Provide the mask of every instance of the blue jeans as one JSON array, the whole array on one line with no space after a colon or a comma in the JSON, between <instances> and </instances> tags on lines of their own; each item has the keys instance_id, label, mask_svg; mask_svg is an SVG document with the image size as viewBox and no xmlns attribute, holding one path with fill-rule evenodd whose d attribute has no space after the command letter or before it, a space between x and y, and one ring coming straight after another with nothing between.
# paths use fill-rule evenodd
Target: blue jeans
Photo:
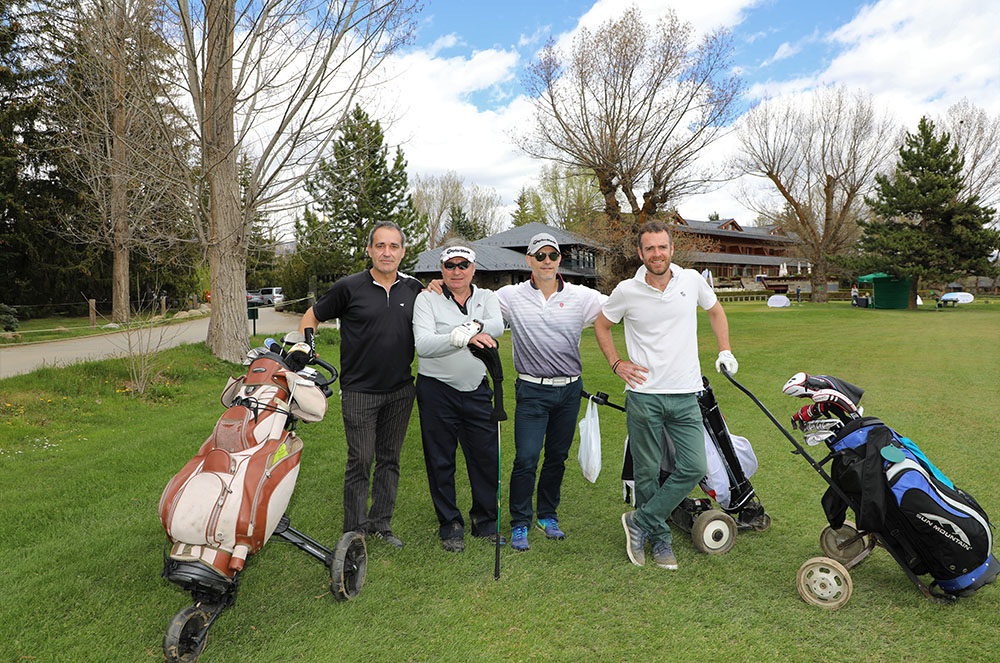
<instances>
[{"instance_id":1,"label":"blue jeans","mask_svg":"<svg viewBox=\"0 0 1000 663\"><path fill-rule=\"evenodd\" d=\"M567 457L573 440L581 405L582 379L564 386L541 385L518 380L515 383L516 402L514 429L516 453L510 482L509 505L512 527L530 526L532 518L532 500L535 489L536 469L544 446L544 459L538 479L537 494L537 518L555 518L560 499L560 491Z\"/></svg>"},{"instance_id":2,"label":"blue jeans","mask_svg":"<svg viewBox=\"0 0 1000 663\"><path fill-rule=\"evenodd\" d=\"M675 509L705 475L707 470L702 416L696 394L648 394L628 391L626 396L627 424L629 443L633 458L636 504L635 522L647 533L651 542L672 540L667 520ZM662 432L665 427L675 448L674 470L663 484L659 484L660 467L663 454Z\"/></svg>"}]
</instances>

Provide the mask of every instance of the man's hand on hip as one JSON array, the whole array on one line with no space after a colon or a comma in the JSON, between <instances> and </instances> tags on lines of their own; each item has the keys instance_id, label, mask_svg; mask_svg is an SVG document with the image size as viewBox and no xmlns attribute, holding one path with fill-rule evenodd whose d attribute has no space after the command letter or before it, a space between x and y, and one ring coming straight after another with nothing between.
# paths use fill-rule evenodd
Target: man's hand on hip
<instances>
[{"instance_id":1,"label":"man's hand on hip","mask_svg":"<svg viewBox=\"0 0 1000 663\"><path fill-rule=\"evenodd\" d=\"M646 376L648 369L626 360L621 360L614 369L615 374L624 380L628 386L633 388L637 387L647 380Z\"/></svg>"}]
</instances>

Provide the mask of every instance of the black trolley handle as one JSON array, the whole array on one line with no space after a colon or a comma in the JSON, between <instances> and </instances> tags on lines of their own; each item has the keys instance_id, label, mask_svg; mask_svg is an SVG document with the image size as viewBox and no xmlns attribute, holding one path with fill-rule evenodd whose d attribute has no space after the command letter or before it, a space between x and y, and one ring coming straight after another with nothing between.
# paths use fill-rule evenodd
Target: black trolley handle
<instances>
[{"instance_id":1,"label":"black trolley handle","mask_svg":"<svg viewBox=\"0 0 1000 663\"><path fill-rule=\"evenodd\" d=\"M833 480L823 468L807 451L782 425L762 403L746 388L734 379L723 365L721 372L731 383L750 398L795 447L795 453L804 457L846 504L853 504L853 502Z\"/></svg>"},{"instance_id":2,"label":"black trolley handle","mask_svg":"<svg viewBox=\"0 0 1000 663\"><path fill-rule=\"evenodd\" d=\"M603 392L597 392L592 395L584 390L581 390L581 399L593 399L594 402L599 405L605 405L622 412L626 412L625 407L619 405L609 401L608 398L608 394Z\"/></svg>"}]
</instances>

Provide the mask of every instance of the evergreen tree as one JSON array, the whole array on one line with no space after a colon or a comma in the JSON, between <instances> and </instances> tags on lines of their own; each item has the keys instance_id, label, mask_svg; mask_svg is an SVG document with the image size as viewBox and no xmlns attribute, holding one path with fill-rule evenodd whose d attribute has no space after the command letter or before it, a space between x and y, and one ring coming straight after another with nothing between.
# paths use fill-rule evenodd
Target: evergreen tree
<instances>
[{"instance_id":1,"label":"evergreen tree","mask_svg":"<svg viewBox=\"0 0 1000 663\"><path fill-rule=\"evenodd\" d=\"M414 265L417 257L426 247L426 222L415 210L410 196L405 161L402 151L398 147L390 166L384 134L378 121L373 120L357 105L351 112L333 148L332 159L320 161L316 174L307 181L306 188L316 202L327 229L323 235L329 239L333 248L340 252L341 276L364 269L370 264L365 250L369 231L378 221L391 221L400 226L407 238L406 255L399 268L405 272Z\"/></svg>"},{"instance_id":2,"label":"evergreen tree","mask_svg":"<svg viewBox=\"0 0 1000 663\"><path fill-rule=\"evenodd\" d=\"M471 242L483 238L486 234L482 226L468 216L462 208L454 204L450 209L449 216L449 222L447 236L452 237L461 237Z\"/></svg>"},{"instance_id":3,"label":"evergreen tree","mask_svg":"<svg viewBox=\"0 0 1000 663\"><path fill-rule=\"evenodd\" d=\"M30 309L19 308L19 315L46 313L40 306L80 302L85 310L85 295L101 299L108 285L107 275L102 273L102 253L73 246L53 232L63 215L78 202L63 183L51 149L51 133L56 130L51 119L53 76L50 54L33 49L23 30L24 24L33 22L32 11L20 3L0 0L0 279L5 285L0 301L10 304L31 305ZM82 295L80 282L90 283L96 280L99 285Z\"/></svg>"},{"instance_id":4,"label":"evergreen tree","mask_svg":"<svg viewBox=\"0 0 1000 663\"><path fill-rule=\"evenodd\" d=\"M952 146L947 132L937 136L933 122L925 117L919 123L916 135L908 132L899 151L899 159L893 176L876 176L876 196L865 200L876 218L860 223L863 233L860 243L862 256L850 262L853 268L868 271L879 271L911 278L910 309L916 308L916 296L920 280L941 281L964 275L985 275L995 273L996 269L989 261L990 254L1000 246L1000 232L987 229L995 210L979 206L977 197L962 197L962 159L957 148Z\"/></svg>"}]
</instances>

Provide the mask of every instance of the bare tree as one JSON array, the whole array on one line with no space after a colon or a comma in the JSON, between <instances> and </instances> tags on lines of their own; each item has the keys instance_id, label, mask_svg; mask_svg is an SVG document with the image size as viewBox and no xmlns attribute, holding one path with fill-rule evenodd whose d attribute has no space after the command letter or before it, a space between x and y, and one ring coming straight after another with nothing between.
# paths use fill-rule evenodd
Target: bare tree
<instances>
[{"instance_id":1,"label":"bare tree","mask_svg":"<svg viewBox=\"0 0 1000 663\"><path fill-rule=\"evenodd\" d=\"M300 0L266 0L238 5L232 0L168 0L166 7L173 20L164 23L169 42L177 45L173 61L187 99L176 99L178 107L191 106L190 130L196 138L199 159L188 191L198 207L196 232L209 260L212 307L207 343L215 355L234 362L241 358L249 344L244 296L248 230L254 219L301 203L292 199L328 148L343 118L364 90L377 82L374 74L384 58L408 39L416 0L331 0L319 4ZM243 152L253 158L253 168L246 179L242 200L236 160Z\"/></svg>"},{"instance_id":2,"label":"bare tree","mask_svg":"<svg viewBox=\"0 0 1000 663\"><path fill-rule=\"evenodd\" d=\"M990 117L985 111L964 99L949 108L946 116L937 123L951 135L953 143L959 150L964 160L963 174L964 184L962 193L964 197L978 196L981 205L996 208L1000 207L1000 114Z\"/></svg>"},{"instance_id":3,"label":"bare tree","mask_svg":"<svg viewBox=\"0 0 1000 663\"><path fill-rule=\"evenodd\" d=\"M681 197L704 189L714 177L695 162L701 151L724 133L735 116L736 104L743 86L738 78L728 75L732 47L728 31L714 31L695 44L692 26L679 20L672 10L653 27L647 26L639 10L633 6L616 19L604 23L595 31L581 29L568 53L561 52L551 40L528 70L525 85L535 108L535 130L517 141L528 154L594 173L601 193L610 228L629 237L641 222ZM627 209L622 212L622 196Z\"/></svg>"},{"instance_id":4,"label":"bare tree","mask_svg":"<svg viewBox=\"0 0 1000 663\"><path fill-rule=\"evenodd\" d=\"M453 209L461 209L473 223L477 224L486 236L501 231L504 222L505 212L501 198L494 189L475 184L467 185L462 177L452 170L439 176L413 176L412 181L412 198L414 206L418 213L426 219L428 231L428 248L435 248L441 244L447 234L450 217Z\"/></svg>"},{"instance_id":5,"label":"bare tree","mask_svg":"<svg viewBox=\"0 0 1000 663\"><path fill-rule=\"evenodd\" d=\"M141 250L157 261L178 242L186 202L178 183L184 176L163 146L172 144L180 149L184 142L175 122L162 123L149 110L164 101L163 92L150 84L145 72L162 58L163 46L154 30L159 5L149 0L99 0L70 6L56 18L67 51L58 71L60 98L52 113L62 130L55 135L54 144L61 154L60 164L77 188L82 203L62 229L72 240L110 248L113 259L112 276L112 321L125 323L130 317L130 255Z\"/></svg>"},{"instance_id":6,"label":"bare tree","mask_svg":"<svg viewBox=\"0 0 1000 663\"><path fill-rule=\"evenodd\" d=\"M811 262L812 302L825 302L830 257L854 246L859 235L857 217L863 211L864 197L874 183L874 177L889 165L899 143L900 129L887 113L876 111L870 96L836 87L818 89L804 99L764 101L747 113L737 130L742 149L734 164L739 172L768 179L774 188L761 196L744 190L744 203L769 220L798 235L803 242L803 256Z\"/></svg>"}]
</instances>

